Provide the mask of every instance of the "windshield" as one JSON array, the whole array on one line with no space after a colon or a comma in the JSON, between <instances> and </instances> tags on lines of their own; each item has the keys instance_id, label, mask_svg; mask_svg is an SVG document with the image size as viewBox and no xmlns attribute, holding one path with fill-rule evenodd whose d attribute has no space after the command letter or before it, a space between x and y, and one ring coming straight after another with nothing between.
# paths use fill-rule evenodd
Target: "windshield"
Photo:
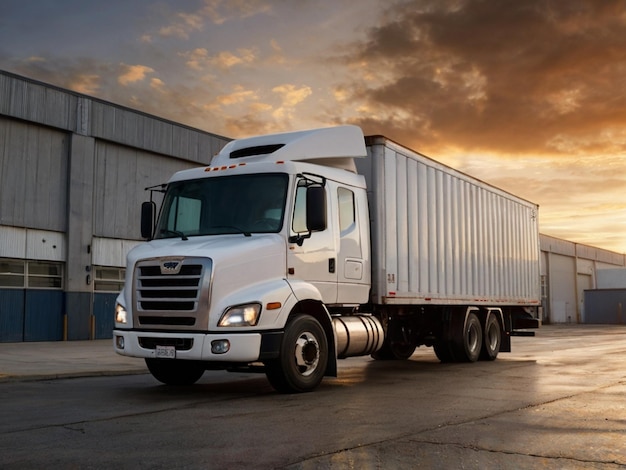
<instances>
[{"instance_id":1,"label":"windshield","mask_svg":"<svg viewBox=\"0 0 626 470\"><path fill-rule=\"evenodd\" d=\"M288 176L284 174L252 174L244 175L217 177L174 182L168 185L156 231L155 238L164 238L241 233L247 235L254 233L275 233L281 230L283 222L288 183Z\"/></svg>"}]
</instances>

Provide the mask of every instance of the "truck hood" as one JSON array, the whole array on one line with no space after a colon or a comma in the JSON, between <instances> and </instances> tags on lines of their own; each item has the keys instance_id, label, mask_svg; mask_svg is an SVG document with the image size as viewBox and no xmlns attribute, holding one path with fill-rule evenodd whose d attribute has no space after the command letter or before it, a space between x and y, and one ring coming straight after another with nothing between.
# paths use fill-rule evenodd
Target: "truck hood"
<instances>
[{"instance_id":1,"label":"truck hood","mask_svg":"<svg viewBox=\"0 0 626 470\"><path fill-rule=\"evenodd\" d=\"M263 259L271 259L271 264L284 275L286 263L285 244L282 238L276 234L254 234L249 237L239 234L230 234L196 237L190 237L186 240L172 238L153 240L138 246L131 250L127 257L127 267L133 267L138 260L168 257L207 257L212 259L214 266L225 265L239 265L258 262Z\"/></svg>"}]
</instances>

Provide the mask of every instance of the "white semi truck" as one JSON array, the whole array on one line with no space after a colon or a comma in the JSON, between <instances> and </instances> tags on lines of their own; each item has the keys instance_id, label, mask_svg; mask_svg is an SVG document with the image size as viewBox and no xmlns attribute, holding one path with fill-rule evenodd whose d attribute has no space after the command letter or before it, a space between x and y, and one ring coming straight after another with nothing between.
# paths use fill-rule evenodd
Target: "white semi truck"
<instances>
[{"instance_id":1,"label":"white semi truck","mask_svg":"<svg viewBox=\"0 0 626 470\"><path fill-rule=\"evenodd\" d=\"M368 354L377 359L408 359L419 345L431 346L442 362L466 362L495 359L499 352L511 351L511 335L539 326L540 282L537 206L428 158L381 136L364 137L361 129L351 125L233 140L207 166L178 172L163 186L165 193L157 221L153 198L142 206L142 236L149 240L128 253L125 285L117 300L113 338L116 353L145 359L152 376L165 384L193 384L209 369L264 371L273 388L281 392L307 392L316 388L324 376L337 376L337 359Z\"/></svg>"}]
</instances>

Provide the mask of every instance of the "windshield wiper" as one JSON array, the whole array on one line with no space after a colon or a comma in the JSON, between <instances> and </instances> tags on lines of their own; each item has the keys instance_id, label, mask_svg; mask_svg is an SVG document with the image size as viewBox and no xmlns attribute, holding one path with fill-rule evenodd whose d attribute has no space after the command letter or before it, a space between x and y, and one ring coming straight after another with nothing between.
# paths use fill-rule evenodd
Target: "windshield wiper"
<instances>
[{"instance_id":1,"label":"windshield wiper","mask_svg":"<svg viewBox=\"0 0 626 470\"><path fill-rule=\"evenodd\" d=\"M208 228L211 229L232 229L236 230L236 233L240 233L247 237L251 237L251 232L242 229L236 226L228 225L219 225L215 226L212 226Z\"/></svg>"},{"instance_id":2,"label":"windshield wiper","mask_svg":"<svg viewBox=\"0 0 626 470\"><path fill-rule=\"evenodd\" d=\"M181 239L185 241L189 239L187 237L183 232L174 230L166 229L161 229L160 232L160 234L166 234L173 235L181 237Z\"/></svg>"}]
</instances>

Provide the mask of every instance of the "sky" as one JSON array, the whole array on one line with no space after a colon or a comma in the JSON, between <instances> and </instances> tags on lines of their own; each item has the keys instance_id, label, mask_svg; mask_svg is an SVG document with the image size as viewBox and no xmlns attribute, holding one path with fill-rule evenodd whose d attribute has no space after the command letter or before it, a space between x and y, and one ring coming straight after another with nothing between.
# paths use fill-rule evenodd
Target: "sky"
<instances>
[{"instance_id":1,"label":"sky","mask_svg":"<svg viewBox=\"0 0 626 470\"><path fill-rule=\"evenodd\" d=\"M366 135L381 134L421 153L539 205L539 226L541 233L626 254L626 0L106 0L0 0L0 69L116 103L229 138L346 124L360 125Z\"/></svg>"}]
</instances>

